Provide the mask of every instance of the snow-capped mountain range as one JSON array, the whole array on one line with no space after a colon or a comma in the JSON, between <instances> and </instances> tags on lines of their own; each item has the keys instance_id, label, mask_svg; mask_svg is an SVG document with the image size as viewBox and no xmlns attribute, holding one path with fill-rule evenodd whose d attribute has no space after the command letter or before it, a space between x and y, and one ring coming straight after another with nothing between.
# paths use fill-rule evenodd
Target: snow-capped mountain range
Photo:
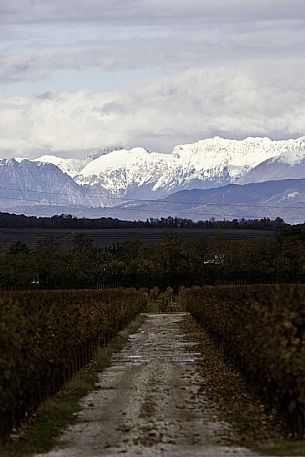
<instances>
[{"instance_id":1,"label":"snow-capped mountain range","mask_svg":"<svg viewBox=\"0 0 305 457\"><path fill-rule=\"evenodd\" d=\"M131 198L143 197L143 192L147 197L156 198L183 189L216 187L233 182L244 176L250 171L266 160L275 158L281 154L286 154L285 158L289 162L291 152L300 151L305 151L305 137L294 140L273 141L267 138L248 138L241 141L224 139L217 137L190 144L176 146L170 154L150 152L142 148L125 149L115 150L105 153L93 160L86 158L82 160L68 159L47 155L41 157L35 160L54 164L70 176L79 184L100 185L116 196ZM302 158L302 153L300 152L298 157Z\"/></svg>"},{"instance_id":2,"label":"snow-capped mountain range","mask_svg":"<svg viewBox=\"0 0 305 457\"><path fill-rule=\"evenodd\" d=\"M139 147L130 149L104 150L93 152L83 159L67 159L54 155L48 154L33 160L23 159L0 159L0 198L0 209L39 205L81 206L94 208L109 207L121 204L121 199L161 199L181 190L217 188L232 183L242 184L272 180L295 179L305 178L305 137L295 139L275 141L265 138L248 138L244 140L232 140L217 137L199 141L195 143L176 146L170 154L151 152Z\"/></svg>"}]
</instances>

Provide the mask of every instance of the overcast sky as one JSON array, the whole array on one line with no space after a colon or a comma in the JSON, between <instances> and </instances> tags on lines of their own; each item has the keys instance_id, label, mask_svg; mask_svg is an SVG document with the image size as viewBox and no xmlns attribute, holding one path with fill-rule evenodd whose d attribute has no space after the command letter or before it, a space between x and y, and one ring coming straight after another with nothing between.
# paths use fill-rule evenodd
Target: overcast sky
<instances>
[{"instance_id":1,"label":"overcast sky","mask_svg":"<svg viewBox=\"0 0 305 457\"><path fill-rule=\"evenodd\" d=\"M46 0L0 0L0 157L19 155L34 157L42 153L58 151L67 156L80 156L87 150L116 145L137 146L168 152L178 143L190 142L216 135L232 138L243 138L249 136L268 136L272 138L287 138L305 135L305 0Z\"/></svg>"}]
</instances>

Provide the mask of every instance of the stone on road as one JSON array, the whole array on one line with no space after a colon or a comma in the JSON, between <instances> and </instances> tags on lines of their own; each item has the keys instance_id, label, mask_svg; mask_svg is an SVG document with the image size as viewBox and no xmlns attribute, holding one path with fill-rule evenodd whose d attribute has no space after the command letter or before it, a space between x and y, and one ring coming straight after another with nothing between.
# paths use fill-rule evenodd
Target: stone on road
<instances>
[{"instance_id":1,"label":"stone on road","mask_svg":"<svg viewBox=\"0 0 305 457\"><path fill-rule=\"evenodd\" d=\"M202 355L197 348L198 342L186 339L181 327L182 322L191 318L187 312L175 314L150 314L135 335L130 335L128 343L122 351L114 355L112 366L99 375L97 390L92 392L82 400L82 410L77 416L76 423L65 430L55 449L42 456L53 457L111 457L124 455L128 457L143 456L194 457L215 456L243 456L254 455L246 449L226 447L222 438L229 426L216 420L214 407L199 389L204 381L196 365Z\"/></svg>"}]
</instances>

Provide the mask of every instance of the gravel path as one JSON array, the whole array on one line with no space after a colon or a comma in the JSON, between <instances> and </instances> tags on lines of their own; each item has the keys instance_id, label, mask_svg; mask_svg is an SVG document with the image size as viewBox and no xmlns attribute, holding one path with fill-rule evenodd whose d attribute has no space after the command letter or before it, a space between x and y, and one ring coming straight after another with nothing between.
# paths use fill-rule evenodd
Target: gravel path
<instances>
[{"instance_id":1,"label":"gravel path","mask_svg":"<svg viewBox=\"0 0 305 457\"><path fill-rule=\"evenodd\" d=\"M177 314L150 314L137 333L129 337L129 342L123 350L114 356L112 366L102 373L96 390L82 400L82 410L77 416L76 423L65 431L54 450L40 457L83 457L122 456L133 457L137 456L195 457L248 456L252 453L244 449L226 447L222 437L229 427L225 423L217 422L213 406L199 390L204 380L195 365L202 358L195 341L185 340L181 327L182 322L192 318L186 312Z\"/></svg>"}]
</instances>

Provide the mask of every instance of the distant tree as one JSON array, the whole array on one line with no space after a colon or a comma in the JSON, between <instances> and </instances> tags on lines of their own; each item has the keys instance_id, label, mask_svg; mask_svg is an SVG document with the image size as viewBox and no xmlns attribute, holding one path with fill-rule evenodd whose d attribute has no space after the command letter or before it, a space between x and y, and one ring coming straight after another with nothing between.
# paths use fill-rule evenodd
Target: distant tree
<instances>
[{"instance_id":1,"label":"distant tree","mask_svg":"<svg viewBox=\"0 0 305 457\"><path fill-rule=\"evenodd\" d=\"M26 245L20 242L18 242L11 246L6 253L2 258L1 279L2 287L9 289L30 289L32 280L34 280L34 276L32 267L31 262L30 251Z\"/></svg>"},{"instance_id":2,"label":"distant tree","mask_svg":"<svg viewBox=\"0 0 305 457\"><path fill-rule=\"evenodd\" d=\"M33 265L35 273L35 277L38 279L40 288L48 289L59 288L64 288L67 283L67 253L62 249L60 247L57 241L50 237L39 242L37 248L32 252Z\"/></svg>"}]
</instances>

